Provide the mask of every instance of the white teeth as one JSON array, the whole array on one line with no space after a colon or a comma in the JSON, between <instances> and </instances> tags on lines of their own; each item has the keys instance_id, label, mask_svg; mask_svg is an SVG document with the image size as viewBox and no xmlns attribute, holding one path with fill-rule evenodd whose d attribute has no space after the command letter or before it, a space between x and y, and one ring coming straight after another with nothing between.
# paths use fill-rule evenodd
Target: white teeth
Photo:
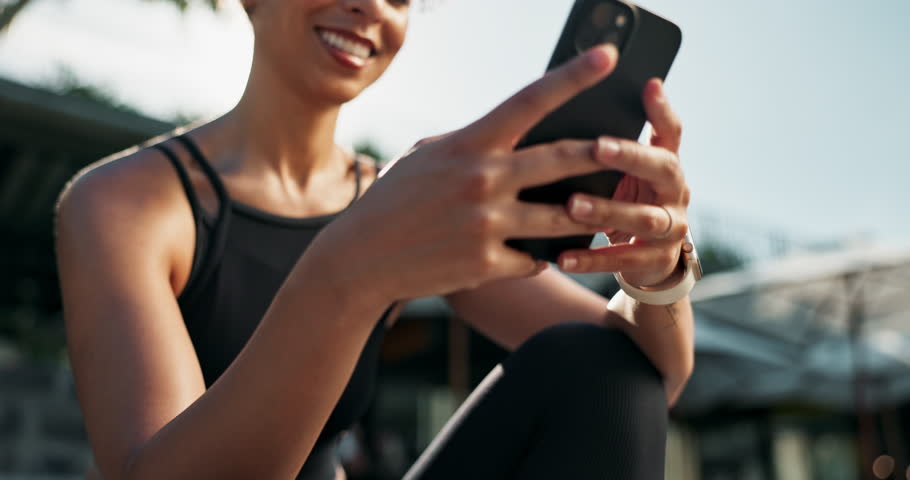
<instances>
[{"instance_id":1,"label":"white teeth","mask_svg":"<svg viewBox=\"0 0 910 480\"><path fill-rule=\"evenodd\" d=\"M362 43L348 39L334 32L322 30L320 33L321 38L330 45L351 55L364 59L369 58L371 51L370 47Z\"/></svg>"}]
</instances>

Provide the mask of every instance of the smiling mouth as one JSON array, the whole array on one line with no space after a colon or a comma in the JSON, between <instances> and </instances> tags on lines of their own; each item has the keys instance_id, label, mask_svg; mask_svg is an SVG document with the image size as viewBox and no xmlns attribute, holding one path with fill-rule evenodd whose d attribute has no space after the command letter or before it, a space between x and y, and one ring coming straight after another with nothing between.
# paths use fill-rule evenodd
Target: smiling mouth
<instances>
[{"instance_id":1,"label":"smiling mouth","mask_svg":"<svg viewBox=\"0 0 910 480\"><path fill-rule=\"evenodd\" d=\"M347 32L317 27L315 30L322 42L330 51L336 59L347 66L358 68L363 67L368 59L375 56L377 52L372 43L367 40L357 37Z\"/></svg>"}]
</instances>

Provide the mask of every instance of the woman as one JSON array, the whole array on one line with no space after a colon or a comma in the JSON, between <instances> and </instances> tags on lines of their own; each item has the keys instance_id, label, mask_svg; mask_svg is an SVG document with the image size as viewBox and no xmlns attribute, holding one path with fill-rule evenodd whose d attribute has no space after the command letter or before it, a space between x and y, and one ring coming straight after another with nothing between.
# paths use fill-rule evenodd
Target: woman
<instances>
[{"instance_id":1,"label":"woman","mask_svg":"<svg viewBox=\"0 0 910 480\"><path fill-rule=\"evenodd\" d=\"M667 404L673 404L692 369L692 314L686 298L669 308L642 304L621 293L610 302L503 244L505 238L570 235L609 230L636 237L632 243L598 251L566 252L559 263L564 271L620 271L629 284L659 288L677 283L680 243L685 233L688 190L678 167L679 123L654 80L643 94L655 135L650 146L619 140L565 141L514 152L515 141L544 114L609 73L618 58L613 47L599 47L530 86L474 124L445 137L421 143L358 198L377 177L368 164L333 143L338 108L380 77L403 43L410 9L406 0L245 0L255 34L255 54L248 85L236 108L208 124L92 167L68 186L59 203L57 247L70 356L98 470L104 479L343 478L332 448L339 433L356 421L368 400L382 332L401 300L443 294L464 320L507 348L521 347L479 387L411 471L407 478L657 478L662 476ZM615 201L576 196L568 207L518 203L516 193L525 187L608 167L628 172Z\"/></svg>"}]
</instances>

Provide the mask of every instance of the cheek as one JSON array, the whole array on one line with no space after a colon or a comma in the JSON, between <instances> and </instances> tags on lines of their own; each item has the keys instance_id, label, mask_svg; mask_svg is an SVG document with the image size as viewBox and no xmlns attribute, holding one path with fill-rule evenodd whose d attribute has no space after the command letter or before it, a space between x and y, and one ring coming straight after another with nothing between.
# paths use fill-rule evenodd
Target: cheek
<instances>
[{"instance_id":1,"label":"cheek","mask_svg":"<svg viewBox=\"0 0 910 480\"><path fill-rule=\"evenodd\" d=\"M289 41L302 27L311 24L313 18L321 11L332 6L338 0L257 0L256 5L256 16L261 17L262 31L278 37L287 37Z\"/></svg>"},{"instance_id":2,"label":"cheek","mask_svg":"<svg viewBox=\"0 0 910 480\"><path fill-rule=\"evenodd\" d=\"M408 13L404 13L399 17L389 22L385 30L385 43L391 47L393 54L397 54L405 40L408 28Z\"/></svg>"},{"instance_id":3,"label":"cheek","mask_svg":"<svg viewBox=\"0 0 910 480\"><path fill-rule=\"evenodd\" d=\"M337 0L267 0L270 1L276 1L283 4L287 9L302 10L318 10L333 6L339 1Z\"/></svg>"}]
</instances>

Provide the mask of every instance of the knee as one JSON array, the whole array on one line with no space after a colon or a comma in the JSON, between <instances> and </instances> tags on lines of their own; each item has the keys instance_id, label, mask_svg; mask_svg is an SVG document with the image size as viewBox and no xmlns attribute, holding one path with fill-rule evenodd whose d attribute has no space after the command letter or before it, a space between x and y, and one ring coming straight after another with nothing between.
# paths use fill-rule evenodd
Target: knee
<instances>
[{"instance_id":1,"label":"knee","mask_svg":"<svg viewBox=\"0 0 910 480\"><path fill-rule=\"evenodd\" d=\"M525 342L508 361L533 363L540 372L549 372L561 383L577 383L588 384L605 382L612 388L621 388L664 397L662 378L651 362L624 332L586 323L563 323L544 329Z\"/></svg>"}]
</instances>

